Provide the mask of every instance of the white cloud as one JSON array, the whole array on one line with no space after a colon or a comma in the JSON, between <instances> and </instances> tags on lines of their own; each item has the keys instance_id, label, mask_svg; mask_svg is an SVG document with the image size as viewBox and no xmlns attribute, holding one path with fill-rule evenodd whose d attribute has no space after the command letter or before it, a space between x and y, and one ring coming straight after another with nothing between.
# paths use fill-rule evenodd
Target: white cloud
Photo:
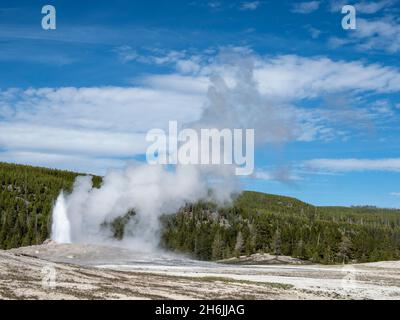
<instances>
[{"instance_id":1,"label":"white cloud","mask_svg":"<svg viewBox=\"0 0 400 320\"><path fill-rule=\"evenodd\" d=\"M261 6L263 1L256 0L252 1L210 1L206 2L198 1L192 1L189 5L203 7L208 7L213 11L231 10L232 9L244 11L252 11L257 9Z\"/></svg>"},{"instance_id":2,"label":"white cloud","mask_svg":"<svg viewBox=\"0 0 400 320\"><path fill-rule=\"evenodd\" d=\"M337 48L351 43L351 41L349 39L345 38L341 38L334 36L333 36L328 39L328 45L332 48Z\"/></svg>"},{"instance_id":3,"label":"white cloud","mask_svg":"<svg viewBox=\"0 0 400 320\"><path fill-rule=\"evenodd\" d=\"M157 56L151 56L150 58L151 60L149 61L153 61L157 64L161 64L160 65L164 64L175 63L180 60L185 58L185 52L172 50L164 54L162 53Z\"/></svg>"},{"instance_id":4,"label":"white cloud","mask_svg":"<svg viewBox=\"0 0 400 320\"><path fill-rule=\"evenodd\" d=\"M143 132L153 127L162 125L173 113L178 121L186 121L201 112L205 97L199 93L189 92L176 87L168 89L154 83L153 87L88 87L76 88L72 87L54 88L43 88L0 92L0 111L5 107L8 111L11 104L14 111L12 115L8 120L14 123L33 123L38 125L47 126L61 127L119 132Z\"/></svg>"},{"instance_id":5,"label":"white cloud","mask_svg":"<svg viewBox=\"0 0 400 320\"><path fill-rule=\"evenodd\" d=\"M221 7L221 2L217 1L211 1L207 3L208 6L213 9L216 9Z\"/></svg>"},{"instance_id":6,"label":"white cloud","mask_svg":"<svg viewBox=\"0 0 400 320\"><path fill-rule=\"evenodd\" d=\"M144 154L148 144L144 138L147 131L153 128L166 128L171 117L182 123L192 121L200 115L205 99L205 94L186 89L179 91L178 87L168 89L153 83L153 88L133 87L128 88L118 87L65 88L12 89L0 92L0 148L7 150L7 154L0 152L0 159L9 160L11 155L17 156L21 163L33 161L30 157L34 155L37 162L41 159L43 165L54 166L85 171L88 167L89 158L93 160L93 166L97 172L104 170L103 164L121 164L120 158L131 159L137 155ZM77 167L78 161L75 157L82 157L82 168Z\"/></svg>"},{"instance_id":7,"label":"white cloud","mask_svg":"<svg viewBox=\"0 0 400 320\"><path fill-rule=\"evenodd\" d=\"M296 13L305 14L311 13L319 9L320 1L305 1L307 2L295 3L292 8L292 12Z\"/></svg>"},{"instance_id":8,"label":"white cloud","mask_svg":"<svg viewBox=\"0 0 400 320\"><path fill-rule=\"evenodd\" d=\"M135 85L130 87L82 87L11 89L0 91L0 148L7 150L8 155L15 154L20 159L29 154L35 154L47 163L53 157L64 156L64 165L77 155L86 159L105 159L119 163L119 158L129 158L143 153L147 144L143 138L148 129L166 128L169 120L176 120L182 124L193 122L199 118L207 102L207 92L210 85L210 77L220 75L229 87L235 86L236 63L228 63L229 59L225 57L213 60L206 65L200 64L196 71L183 70L168 74L148 75L135 79ZM396 68L358 62L335 61L324 57L303 57L292 55L269 57L260 57L237 48L236 53L248 55L250 64L254 64L254 84L243 83L241 88L232 93L232 103L242 103L241 108L248 108L248 103L257 105L259 114L248 113L242 118L254 117L259 122L273 113L277 119L293 122L291 140L309 141L317 139L330 140L336 137L345 138L347 133L338 130L333 130L327 122L331 120L358 124L364 120L358 111L342 108L338 110L304 109L293 106L302 99L312 99L331 94L337 96L349 91L356 96L375 93L382 94L400 91L400 72ZM376 114L388 114L384 99L371 107ZM258 90L260 101L249 100L246 95ZM270 129L279 129L279 123ZM191 57L184 58L191 61Z\"/></svg>"},{"instance_id":9,"label":"white cloud","mask_svg":"<svg viewBox=\"0 0 400 320\"><path fill-rule=\"evenodd\" d=\"M141 79L141 83L149 87L156 88L159 90L163 90L175 92L181 92L201 96L205 95L210 84L209 78L205 76L190 76L175 74L169 74L165 75L156 75L146 76Z\"/></svg>"},{"instance_id":10,"label":"white cloud","mask_svg":"<svg viewBox=\"0 0 400 320\"><path fill-rule=\"evenodd\" d=\"M273 170L268 170L258 169L252 176L252 178L262 180L270 181L291 182L301 180L303 180L303 178L294 173L290 168L286 167L282 166L284 167L280 167Z\"/></svg>"},{"instance_id":11,"label":"white cloud","mask_svg":"<svg viewBox=\"0 0 400 320\"><path fill-rule=\"evenodd\" d=\"M0 152L0 161L4 162L31 165L36 166L41 166L84 173L89 174L104 175L108 168L119 168L124 166L128 162L112 158L97 158L86 156L40 152L18 151L8 151L6 152Z\"/></svg>"},{"instance_id":12,"label":"white cloud","mask_svg":"<svg viewBox=\"0 0 400 320\"><path fill-rule=\"evenodd\" d=\"M386 158L382 159L316 159L305 161L304 164L308 167L314 169L325 170L335 172L367 171L385 171L400 172L400 158Z\"/></svg>"},{"instance_id":13,"label":"white cloud","mask_svg":"<svg viewBox=\"0 0 400 320\"><path fill-rule=\"evenodd\" d=\"M329 44L333 47L338 47L346 45L354 45L356 49L364 51L379 50L385 51L392 54L396 54L400 52L400 19L395 13L394 4L398 3L398 0L384 0L380 1L362 1L355 4L357 15L357 28L351 32L347 32L347 37L343 38L333 37L329 38ZM348 2L342 1L331 1L331 11L340 11L342 6ZM361 16L363 14L376 14L368 18ZM377 16L378 12L383 12L382 16Z\"/></svg>"},{"instance_id":14,"label":"white cloud","mask_svg":"<svg viewBox=\"0 0 400 320\"><path fill-rule=\"evenodd\" d=\"M136 50L134 50L129 46L123 45L125 46L120 46L115 48L114 50L118 55L118 56L123 63L124 61L124 63L137 60L139 57L139 56Z\"/></svg>"},{"instance_id":15,"label":"white cloud","mask_svg":"<svg viewBox=\"0 0 400 320\"><path fill-rule=\"evenodd\" d=\"M174 50L166 52L163 50L155 50L140 54L129 46L120 46L113 49L116 53L121 62L126 63L134 61L145 64L167 65L174 66L179 73L188 74L194 74L200 71L201 67L201 62L202 57L198 55L190 55L184 51L176 51Z\"/></svg>"},{"instance_id":16,"label":"white cloud","mask_svg":"<svg viewBox=\"0 0 400 320\"><path fill-rule=\"evenodd\" d=\"M355 4L356 9L358 13L372 14L376 13L379 11L392 5L395 1L391 0L384 0L380 1L362 1L358 3Z\"/></svg>"},{"instance_id":17,"label":"white cloud","mask_svg":"<svg viewBox=\"0 0 400 320\"><path fill-rule=\"evenodd\" d=\"M176 67L179 72L187 74L191 74L199 72L201 67L200 66L199 64L192 60L178 60L176 63Z\"/></svg>"},{"instance_id":18,"label":"white cloud","mask_svg":"<svg viewBox=\"0 0 400 320\"><path fill-rule=\"evenodd\" d=\"M88 156L131 157L138 154L143 154L146 149L144 134L110 132L103 130L77 129L51 126L20 123L3 123L0 127L0 146L7 149L43 151L49 150L54 153L78 154Z\"/></svg>"},{"instance_id":19,"label":"white cloud","mask_svg":"<svg viewBox=\"0 0 400 320\"><path fill-rule=\"evenodd\" d=\"M309 25L305 27L306 29L310 34L313 39L317 39L321 35L322 31Z\"/></svg>"},{"instance_id":20,"label":"white cloud","mask_svg":"<svg viewBox=\"0 0 400 320\"><path fill-rule=\"evenodd\" d=\"M360 1L356 3L349 3L349 1L345 0L331 0L330 5L330 10L333 12L340 12L343 6L346 5L351 4L349 5L354 5L357 11L357 13L370 14L374 14L386 8L388 8L395 4L397 0L391 0L369 1Z\"/></svg>"},{"instance_id":21,"label":"white cloud","mask_svg":"<svg viewBox=\"0 0 400 320\"><path fill-rule=\"evenodd\" d=\"M371 111L381 115L393 116L394 114L390 101L389 101L386 99L381 99L383 100L378 100L372 103L371 106Z\"/></svg>"},{"instance_id":22,"label":"white cloud","mask_svg":"<svg viewBox=\"0 0 400 320\"><path fill-rule=\"evenodd\" d=\"M338 47L346 45L354 45L359 50L365 51L376 50L382 50L394 54L400 53L400 23L398 18L390 16L386 16L382 18L371 18L367 19L363 18L357 18L357 28L351 32L348 33L348 37L344 38L332 37L329 40L329 44L333 47Z\"/></svg>"},{"instance_id":23,"label":"white cloud","mask_svg":"<svg viewBox=\"0 0 400 320\"><path fill-rule=\"evenodd\" d=\"M391 192L390 195L393 196L400 197L400 192Z\"/></svg>"},{"instance_id":24,"label":"white cloud","mask_svg":"<svg viewBox=\"0 0 400 320\"><path fill-rule=\"evenodd\" d=\"M259 1L252 1L248 2L243 2L240 7L241 10L255 10L260 6L261 2Z\"/></svg>"},{"instance_id":25,"label":"white cloud","mask_svg":"<svg viewBox=\"0 0 400 320\"><path fill-rule=\"evenodd\" d=\"M374 91L378 93L391 93L400 91L400 73L399 69L376 64L368 64L357 61L337 61L324 57L303 57L296 55L285 55L263 58L246 53L251 57L254 64L254 75L261 93L282 101L290 101L308 98L314 98L325 94L351 91L356 92L363 92ZM210 84L209 77L216 74L221 75L231 86L235 84L235 66L224 62L224 58L199 68L195 74L183 76L179 74L155 75L143 78L142 82L147 85L159 89L197 93L204 94Z\"/></svg>"},{"instance_id":26,"label":"white cloud","mask_svg":"<svg viewBox=\"0 0 400 320\"><path fill-rule=\"evenodd\" d=\"M391 17L384 17L386 18L374 19L368 19L370 20L359 18L357 21L357 30L352 37L359 40L359 47L366 50L377 49L381 49L387 51L391 53L395 53L400 52L400 26L399 22L395 19Z\"/></svg>"},{"instance_id":27,"label":"white cloud","mask_svg":"<svg viewBox=\"0 0 400 320\"><path fill-rule=\"evenodd\" d=\"M290 100L316 97L324 94L351 91L375 91L381 93L400 92L400 74L398 69L389 67L385 67L378 64L364 64L360 62L335 61L327 58L306 58L293 55L284 55L260 62L255 72L256 77L259 81L260 90L264 93L284 99L285 98Z\"/></svg>"}]
</instances>

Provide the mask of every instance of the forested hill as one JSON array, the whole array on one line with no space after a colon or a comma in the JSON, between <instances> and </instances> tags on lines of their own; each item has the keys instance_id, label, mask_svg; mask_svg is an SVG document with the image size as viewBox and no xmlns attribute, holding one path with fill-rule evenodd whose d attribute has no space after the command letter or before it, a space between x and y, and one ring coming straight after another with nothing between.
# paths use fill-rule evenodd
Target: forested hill
<instances>
[{"instance_id":1,"label":"forested hill","mask_svg":"<svg viewBox=\"0 0 400 320\"><path fill-rule=\"evenodd\" d=\"M244 192L236 198L232 206L222 208L208 202L201 202L185 206L177 214L162 217L162 228L161 245L171 250L188 253L200 259L212 260L259 252L288 255L323 263L339 263L353 261L359 262L400 259L400 210L392 210L369 207L316 207L292 198L253 192ZM49 236L51 221L51 210L55 200L61 190L71 191L74 180L78 173L19 165L0 163L0 248L6 249L26 245L41 243ZM130 214L116 221L113 226L117 238L123 237L124 223L135 215ZM101 177L94 177L93 182L96 187L101 184Z\"/></svg>"},{"instance_id":2,"label":"forested hill","mask_svg":"<svg viewBox=\"0 0 400 320\"><path fill-rule=\"evenodd\" d=\"M206 260L215 260L260 252L266 252L279 255L286 255L321 263L365 262L400 259L400 210L381 209L372 207L317 207L292 198L253 192L244 192L235 201L231 208L218 208L212 203L200 203L184 207L177 215L164 217L164 230L162 242L165 247L193 254L198 258Z\"/></svg>"},{"instance_id":3,"label":"forested hill","mask_svg":"<svg viewBox=\"0 0 400 320\"><path fill-rule=\"evenodd\" d=\"M51 212L54 202L61 190L70 191L77 174L72 172L14 164L0 163L0 248L7 249L26 245L42 243L48 237L51 225ZM94 177L93 180L96 186L100 184L101 177Z\"/></svg>"}]
</instances>

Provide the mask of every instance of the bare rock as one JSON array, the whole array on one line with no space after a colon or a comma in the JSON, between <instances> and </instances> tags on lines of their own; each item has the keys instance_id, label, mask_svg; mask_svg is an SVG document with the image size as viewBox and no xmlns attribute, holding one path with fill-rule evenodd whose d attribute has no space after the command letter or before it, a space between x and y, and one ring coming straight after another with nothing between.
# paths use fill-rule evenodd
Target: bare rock
<instances>
[{"instance_id":1,"label":"bare rock","mask_svg":"<svg viewBox=\"0 0 400 320\"><path fill-rule=\"evenodd\" d=\"M55 245L58 243L55 241L50 239L46 239L42 244L43 245Z\"/></svg>"}]
</instances>

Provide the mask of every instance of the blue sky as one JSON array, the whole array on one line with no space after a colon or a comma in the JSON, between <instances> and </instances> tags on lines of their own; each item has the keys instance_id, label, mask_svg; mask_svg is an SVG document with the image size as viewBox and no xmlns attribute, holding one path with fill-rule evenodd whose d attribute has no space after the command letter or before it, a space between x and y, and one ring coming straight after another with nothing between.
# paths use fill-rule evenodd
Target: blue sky
<instances>
[{"instance_id":1,"label":"blue sky","mask_svg":"<svg viewBox=\"0 0 400 320\"><path fill-rule=\"evenodd\" d=\"M126 161L143 158L145 148L144 133L151 128L165 127L172 118L184 123L196 120L207 103L207 89L214 74L229 78L236 64L229 59L250 59L254 64L254 75L261 96L273 109L275 118L269 117L270 109L256 109L269 128L276 119L293 115L288 126L290 136L277 142L258 145L256 152L256 173L242 182L247 189L289 195L315 204L334 205L374 205L386 207L400 207L400 131L399 126L400 104L400 2L395 0L357 1L187 1L51 1L2 1L0 6L0 161L24 163L103 174L107 168L123 166ZM57 11L57 30L41 29L41 7L46 4L53 4ZM343 30L341 8L344 4L355 5L357 12L357 30Z\"/></svg>"}]
</instances>

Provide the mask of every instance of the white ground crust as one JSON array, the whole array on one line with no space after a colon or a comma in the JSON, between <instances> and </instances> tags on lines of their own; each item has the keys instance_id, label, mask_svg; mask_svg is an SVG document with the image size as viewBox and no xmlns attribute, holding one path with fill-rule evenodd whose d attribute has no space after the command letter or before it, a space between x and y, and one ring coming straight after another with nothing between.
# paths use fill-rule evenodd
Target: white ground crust
<instances>
[{"instance_id":1,"label":"white ground crust","mask_svg":"<svg viewBox=\"0 0 400 320\"><path fill-rule=\"evenodd\" d=\"M119 248L72 244L66 245L49 244L22 248L6 251L0 251L0 298L53 299L220 299L228 298L233 299L400 299L400 261L396 261L340 266L301 265L293 259L294 264L250 265L248 260L245 265L208 263L191 260L177 255L156 254L150 255ZM42 284L48 266L53 267L56 272L55 289ZM256 261L273 259L270 256L262 257L256 256Z\"/></svg>"}]
</instances>

